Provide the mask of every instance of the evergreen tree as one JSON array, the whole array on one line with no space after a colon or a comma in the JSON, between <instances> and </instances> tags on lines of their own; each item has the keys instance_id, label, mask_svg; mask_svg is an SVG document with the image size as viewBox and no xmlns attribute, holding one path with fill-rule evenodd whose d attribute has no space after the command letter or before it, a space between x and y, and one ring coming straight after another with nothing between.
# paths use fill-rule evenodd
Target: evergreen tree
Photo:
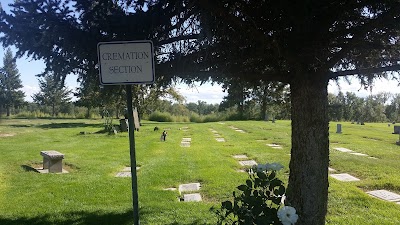
<instances>
[{"instance_id":1,"label":"evergreen tree","mask_svg":"<svg viewBox=\"0 0 400 225\"><path fill-rule=\"evenodd\" d=\"M39 83L40 91L32 96L34 102L43 105L51 107L52 116L57 116L61 105L68 103L71 99L70 95L71 91L67 89L61 81L57 81L52 74L46 74L43 79L39 79Z\"/></svg>"},{"instance_id":2,"label":"evergreen tree","mask_svg":"<svg viewBox=\"0 0 400 225\"><path fill-rule=\"evenodd\" d=\"M11 108L21 105L24 101L25 94L22 90L18 90L23 87L19 72L17 68L16 61L10 48L8 48L4 56L3 61L3 67L1 68L0 79L0 108L5 108L7 116L10 116L11 112Z\"/></svg>"}]
</instances>

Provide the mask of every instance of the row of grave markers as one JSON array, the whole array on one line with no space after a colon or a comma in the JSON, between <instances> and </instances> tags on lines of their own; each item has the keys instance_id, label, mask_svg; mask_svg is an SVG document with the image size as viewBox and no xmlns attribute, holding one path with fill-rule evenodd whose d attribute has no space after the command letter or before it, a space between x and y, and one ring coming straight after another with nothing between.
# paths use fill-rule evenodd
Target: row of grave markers
<instances>
[{"instance_id":1,"label":"row of grave markers","mask_svg":"<svg viewBox=\"0 0 400 225\"><path fill-rule=\"evenodd\" d=\"M189 202L193 201L197 202L202 200L200 193L191 193L200 190L200 183L189 183L179 185L179 192L180 196L180 201ZM400 195L386 190L372 190L365 193L383 200L395 202L400 205ZM241 154L243 155L233 155L233 158L238 159L239 164L244 167L250 167L254 166L258 164L255 160L245 160L248 159L247 155ZM345 173L341 173L337 174L330 174L331 177L344 182L360 181L361 180L349 174ZM377 159L377 158L345 148L341 147L334 148L334 149L341 152L348 153L354 155L367 157L373 159ZM216 141L221 142L225 142L225 139L214 129L210 128L210 131L214 134ZM130 177L130 167L126 167L125 169L117 174L118 177ZM181 147L190 147L191 138L187 137L183 137L181 143ZM274 143L265 145L275 149L282 149L282 146ZM230 128L241 133L246 133L238 128L231 126ZM330 172L336 172L336 170L332 168L328 168ZM176 188L167 188L163 190L176 190ZM181 129L186 132L189 127L185 127ZM238 170L241 172L247 172L244 170ZM137 170L141 168L138 166Z\"/></svg>"},{"instance_id":2,"label":"row of grave markers","mask_svg":"<svg viewBox=\"0 0 400 225\"><path fill-rule=\"evenodd\" d=\"M400 195L386 190L381 189L383 190L376 190L365 192L368 194L372 196L386 201L395 202L400 205ZM347 182L359 181L361 180L347 173L341 173L339 174L330 174L330 176L340 181ZM333 149L342 152L360 156L368 157L372 159L377 159L376 157L372 157L362 153L358 153L346 148L338 147ZM328 168L330 172L336 172L336 170L332 168Z\"/></svg>"},{"instance_id":3,"label":"row of grave markers","mask_svg":"<svg viewBox=\"0 0 400 225\"><path fill-rule=\"evenodd\" d=\"M215 130L211 128L210 129L210 130L214 135L216 141L219 142L225 142L225 138L224 138Z\"/></svg>"}]
</instances>

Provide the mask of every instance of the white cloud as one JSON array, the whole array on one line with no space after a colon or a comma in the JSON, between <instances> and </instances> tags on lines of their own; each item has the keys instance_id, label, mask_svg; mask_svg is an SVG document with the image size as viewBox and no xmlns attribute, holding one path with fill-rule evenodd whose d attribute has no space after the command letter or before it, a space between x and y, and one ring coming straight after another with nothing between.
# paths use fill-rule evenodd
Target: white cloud
<instances>
[{"instance_id":1,"label":"white cloud","mask_svg":"<svg viewBox=\"0 0 400 225\"><path fill-rule=\"evenodd\" d=\"M396 93L400 93L400 89L399 82L395 80L378 79L374 81L374 82L371 88L369 88L365 89L356 78L351 78L350 81L351 83L349 84L343 80L339 81L339 88L334 81L329 82L328 91L329 93L338 94L339 90L343 93L350 92L354 92L357 96L361 97L365 97L372 94L373 95L383 92Z\"/></svg>"},{"instance_id":2,"label":"white cloud","mask_svg":"<svg viewBox=\"0 0 400 225\"><path fill-rule=\"evenodd\" d=\"M24 85L22 89L22 90L25 94L25 101L32 102L33 100L31 96L35 93L39 92L39 90L40 90L38 86L36 86Z\"/></svg>"},{"instance_id":3,"label":"white cloud","mask_svg":"<svg viewBox=\"0 0 400 225\"><path fill-rule=\"evenodd\" d=\"M226 97L226 93L223 92L221 86L216 84L212 85L211 83L206 83L200 86L200 84L199 83L195 83L195 87L190 87L184 84L180 84L176 86L177 91L185 97L187 102L196 102L199 100L207 102L209 104L219 104L222 100L225 95Z\"/></svg>"}]
</instances>

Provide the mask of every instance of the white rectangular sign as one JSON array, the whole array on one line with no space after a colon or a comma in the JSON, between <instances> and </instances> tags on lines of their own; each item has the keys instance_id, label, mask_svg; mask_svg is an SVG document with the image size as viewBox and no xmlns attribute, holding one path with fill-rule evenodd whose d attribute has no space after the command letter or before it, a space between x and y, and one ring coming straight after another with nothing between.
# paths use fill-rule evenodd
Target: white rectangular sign
<instances>
[{"instance_id":1,"label":"white rectangular sign","mask_svg":"<svg viewBox=\"0 0 400 225\"><path fill-rule=\"evenodd\" d=\"M100 42L97 46L99 64L100 78L100 83L103 85L120 85L129 84L152 83L154 82L154 67L153 44L151 41L144 40L142 41L109 42Z\"/></svg>"}]
</instances>

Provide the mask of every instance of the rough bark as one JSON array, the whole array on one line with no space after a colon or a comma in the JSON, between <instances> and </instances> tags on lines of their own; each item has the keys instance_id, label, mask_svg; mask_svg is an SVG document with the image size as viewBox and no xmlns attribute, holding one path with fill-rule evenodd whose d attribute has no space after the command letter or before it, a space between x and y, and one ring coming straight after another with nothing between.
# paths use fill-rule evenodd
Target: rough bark
<instances>
[{"instance_id":1,"label":"rough bark","mask_svg":"<svg viewBox=\"0 0 400 225\"><path fill-rule=\"evenodd\" d=\"M327 211L328 189L329 140L329 125L327 109L328 102L327 95L327 89L328 81L326 77L315 74L311 74L313 75L300 77L291 82L292 114L292 144L290 166L290 173L288 187L287 200L289 204L296 208L299 215L299 219L296 225L321 225L325 224L325 218Z\"/></svg>"},{"instance_id":2,"label":"rough bark","mask_svg":"<svg viewBox=\"0 0 400 225\"><path fill-rule=\"evenodd\" d=\"M10 106L8 104L6 107L6 115L8 118L11 114L10 110Z\"/></svg>"},{"instance_id":3,"label":"rough bark","mask_svg":"<svg viewBox=\"0 0 400 225\"><path fill-rule=\"evenodd\" d=\"M265 94L262 98L261 108L261 112L260 114L261 116L261 120L265 120L266 118L267 102L267 101ZM266 93L265 91L264 93Z\"/></svg>"}]
</instances>

